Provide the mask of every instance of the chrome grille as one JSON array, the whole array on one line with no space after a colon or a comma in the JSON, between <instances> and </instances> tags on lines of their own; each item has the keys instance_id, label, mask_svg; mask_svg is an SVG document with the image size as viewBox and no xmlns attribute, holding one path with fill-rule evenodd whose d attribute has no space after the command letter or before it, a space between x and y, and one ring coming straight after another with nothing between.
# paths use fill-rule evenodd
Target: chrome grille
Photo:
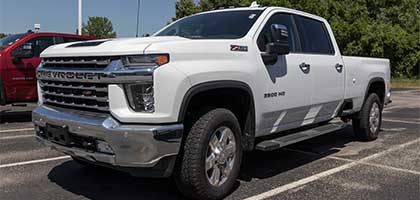
<instances>
[{"instance_id":1,"label":"chrome grille","mask_svg":"<svg viewBox=\"0 0 420 200\"><path fill-rule=\"evenodd\" d=\"M102 69L106 68L113 60L121 59L117 56L111 56L105 57L101 56L103 57L49 57L43 58L42 66L45 68L60 69L64 68L79 69L89 69L93 70L98 69Z\"/></svg>"},{"instance_id":2,"label":"chrome grille","mask_svg":"<svg viewBox=\"0 0 420 200\"><path fill-rule=\"evenodd\" d=\"M74 82L67 82L44 80L39 81L44 103L53 105L78 109L94 110L96 111L107 112L109 111L108 94L108 85L103 83L96 83Z\"/></svg>"}]
</instances>

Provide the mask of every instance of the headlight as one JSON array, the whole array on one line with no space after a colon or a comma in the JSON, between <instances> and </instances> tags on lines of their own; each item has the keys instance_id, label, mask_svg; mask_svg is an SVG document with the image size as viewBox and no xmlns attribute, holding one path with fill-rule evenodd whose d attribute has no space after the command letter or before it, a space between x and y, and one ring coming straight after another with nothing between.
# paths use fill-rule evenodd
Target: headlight
<instances>
[{"instance_id":1,"label":"headlight","mask_svg":"<svg viewBox=\"0 0 420 200\"><path fill-rule=\"evenodd\" d=\"M132 68L133 67L141 67L160 66L166 64L169 62L169 55L167 54L151 54L149 55L138 55L126 56L122 57L122 61L124 65L124 66Z\"/></svg>"},{"instance_id":2,"label":"headlight","mask_svg":"<svg viewBox=\"0 0 420 200\"><path fill-rule=\"evenodd\" d=\"M139 112L147 112L149 113L154 112L154 99L153 84L151 83L136 83L132 84L129 84L125 85L125 88L128 100L131 107L134 111Z\"/></svg>"}]
</instances>

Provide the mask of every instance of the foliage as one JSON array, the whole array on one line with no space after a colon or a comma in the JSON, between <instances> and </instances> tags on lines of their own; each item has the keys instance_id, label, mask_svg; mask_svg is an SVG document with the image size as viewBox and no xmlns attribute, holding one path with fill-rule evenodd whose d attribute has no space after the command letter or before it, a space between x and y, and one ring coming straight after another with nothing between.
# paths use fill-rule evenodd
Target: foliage
<instances>
[{"instance_id":1,"label":"foliage","mask_svg":"<svg viewBox=\"0 0 420 200\"><path fill-rule=\"evenodd\" d=\"M280 6L300 10L320 16L328 20L330 23L339 46L344 55L376 57L388 58L391 62L392 72L393 77L412 77L420 75L420 0L259 0L258 3L265 6ZM197 12L232 6L249 6L253 0L201 0L197 3L191 0L182 0L177 3L176 17L175 15L174 20Z\"/></svg>"},{"instance_id":2,"label":"foliage","mask_svg":"<svg viewBox=\"0 0 420 200\"><path fill-rule=\"evenodd\" d=\"M7 36L8 35L4 33L0 33L0 38L3 38Z\"/></svg>"},{"instance_id":3,"label":"foliage","mask_svg":"<svg viewBox=\"0 0 420 200\"><path fill-rule=\"evenodd\" d=\"M200 11L198 6L195 4L193 0L180 0L176 2L176 15L172 20L174 21L185 16L187 16L191 15Z\"/></svg>"},{"instance_id":4,"label":"foliage","mask_svg":"<svg viewBox=\"0 0 420 200\"><path fill-rule=\"evenodd\" d=\"M115 38L116 36L116 32L114 32L113 26L111 21L108 18L95 16L96 17L89 17L87 24L84 24L82 30L82 34L84 35L96 37L100 39L107 38Z\"/></svg>"}]
</instances>

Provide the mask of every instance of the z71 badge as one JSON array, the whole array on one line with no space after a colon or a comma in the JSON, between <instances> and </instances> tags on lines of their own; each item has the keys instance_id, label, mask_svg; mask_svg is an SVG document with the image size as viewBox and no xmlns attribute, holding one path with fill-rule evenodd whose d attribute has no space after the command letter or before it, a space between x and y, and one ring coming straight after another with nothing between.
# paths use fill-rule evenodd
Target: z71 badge
<instances>
[{"instance_id":1,"label":"z71 badge","mask_svg":"<svg viewBox=\"0 0 420 200\"><path fill-rule=\"evenodd\" d=\"M234 45L229 46L231 47L230 50L233 51L247 52L248 50L248 46Z\"/></svg>"}]
</instances>

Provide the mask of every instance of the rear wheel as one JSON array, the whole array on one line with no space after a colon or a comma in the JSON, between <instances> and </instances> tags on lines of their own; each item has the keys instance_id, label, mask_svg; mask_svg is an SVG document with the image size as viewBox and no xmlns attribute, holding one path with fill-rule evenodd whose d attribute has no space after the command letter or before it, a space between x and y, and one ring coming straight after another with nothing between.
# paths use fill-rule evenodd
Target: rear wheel
<instances>
[{"instance_id":1,"label":"rear wheel","mask_svg":"<svg viewBox=\"0 0 420 200\"><path fill-rule=\"evenodd\" d=\"M375 140L378 136L379 131L381 126L382 116L382 105L377 94L371 93L366 100L360 112L358 117L352 120L354 133L357 139L364 141L370 141Z\"/></svg>"},{"instance_id":2,"label":"rear wheel","mask_svg":"<svg viewBox=\"0 0 420 200\"><path fill-rule=\"evenodd\" d=\"M177 165L177 169L175 173L175 180L180 191L186 196L190 198L201 199L220 199L228 195L233 187L239 172L242 155L240 127L238 121L235 116L231 111L224 109L214 109L201 116L193 125L185 139L182 152L183 152Z\"/></svg>"}]
</instances>

